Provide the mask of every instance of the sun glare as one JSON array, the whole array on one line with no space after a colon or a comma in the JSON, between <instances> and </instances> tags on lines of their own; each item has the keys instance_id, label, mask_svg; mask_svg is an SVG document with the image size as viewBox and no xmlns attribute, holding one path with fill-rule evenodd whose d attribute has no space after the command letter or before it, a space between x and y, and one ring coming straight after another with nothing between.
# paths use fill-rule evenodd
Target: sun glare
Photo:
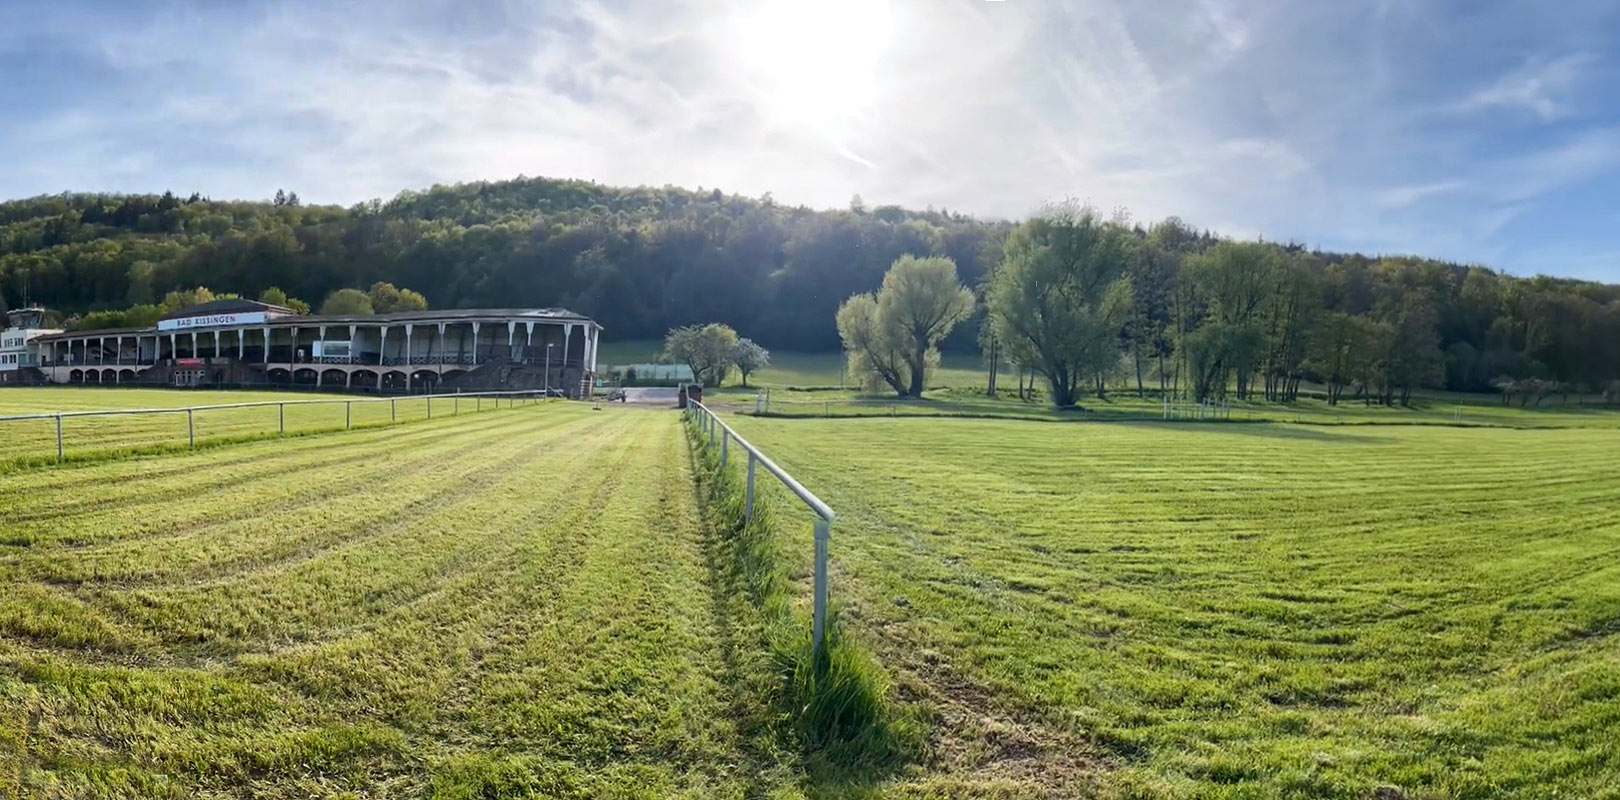
<instances>
[{"instance_id":1,"label":"sun glare","mask_svg":"<svg viewBox=\"0 0 1620 800\"><path fill-rule=\"evenodd\" d=\"M772 121L784 125L812 127L830 135L842 134L877 102L882 79L881 62L893 34L893 8L883 0L763 0L739 10L726 45L736 57L741 79L753 88L762 112Z\"/></svg>"}]
</instances>

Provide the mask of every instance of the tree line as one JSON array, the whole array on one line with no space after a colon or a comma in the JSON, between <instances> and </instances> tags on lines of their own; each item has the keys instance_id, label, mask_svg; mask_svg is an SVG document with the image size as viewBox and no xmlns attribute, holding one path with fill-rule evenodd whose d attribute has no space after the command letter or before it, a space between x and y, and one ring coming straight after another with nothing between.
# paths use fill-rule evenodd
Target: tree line
<instances>
[{"instance_id":1,"label":"tree line","mask_svg":"<svg viewBox=\"0 0 1620 800\"><path fill-rule=\"evenodd\" d=\"M840 347L839 308L852 296L877 292L897 259L948 260L975 303L933 348L969 352L988 338L996 355L1033 368L1040 353L1021 352L1017 331L991 324L997 302L1015 305L1026 300L994 289L991 273L1054 270L1042 261L1052 249L1096 239L1101 250L1119 249L1100 286L1072 284L1089 292L1127 278L1130 302L1104 308L1105 293L1085 306L1118 328L1119 360L1096 369L1097 353L1050 366L1077 393L1118 378L1196 396L1230 392L1288 398L1306 378L1396 403L1419 386L1490 392L1501 379L1545 381L1591 388L1620 377L1615 285L1543 277L1519 279L1481 267L1413 257L1380 257L1316 251L1296 244L1228 241L1172 219L1146 226L1122 218L1076 223L987 221L943 210L914 210L852 202L847 209L817 210L704 189L613 187L582 181L521 178L435 187L347 207L308 205L288 191L279 202L216 201L204 196L64 194L0 203L0 303L38 302L80 317L160 305L168 293L201 287L254 298L272 286L319 304L344 289L384 282L410 287L438 308L560 306L591 315L617 340L661 338L671 328L718 321L780 351L829 351Z\"/></svg>"},{"instance_id":2,"label":"tree line","mask_svg":"<svg viewBox=\"0 0 1620 800\"><path fill-rule=\"evenodd\" d=\"M1620 293L1612 286L1538 279L1523 282L1485 271L1408 258L1329 260L1304 248L1228 240L1208 241L1174 218L1144 229L1119 216L1106 221L1089 208L1068 204L1048 208L1014 228L1004 239L1001 257L975 292L961 283L948 257L896 259L876 292L849 296L834 317L851 367L870 389L886 385L900 396L920 397L941 340L983 304L978 342L985 353L992 395L1002 359L1018 367L1021 396L1025 371L1045 378L1053 404L1071 407L1088 390L1103 398L1109 385L1133 378L1138 395L1151 384L1163 395L1205 400L1262 396L1273 401L1295 400L1305 379L1323 384L1329 404L1337 404L1351 387L1368 403L1409 405L1414 390L1427 387L1492 388L1525 398L1585 390L1620 396Z\"/></svg>"}]
</instances>

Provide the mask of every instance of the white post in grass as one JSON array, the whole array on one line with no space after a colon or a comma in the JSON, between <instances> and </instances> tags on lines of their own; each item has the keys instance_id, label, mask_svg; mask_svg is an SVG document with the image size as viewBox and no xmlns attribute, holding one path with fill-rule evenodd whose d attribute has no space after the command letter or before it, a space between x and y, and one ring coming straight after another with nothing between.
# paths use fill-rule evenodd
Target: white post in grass
<instances>
[{"instance_id":1,"label":"white post in grass","mask_svg":"<svg viewBox=\"0 0 1620 800\"><path fill-rule=\"evenodd\" d=\"M745 524L751 523L753 514L756 466L754 454L750 451L748 455L745 501Z\"/></svg>"},{"instance_id":2,"label":"white post in grass","mask_svg":"<svg viewBox=\"0 0 1620 800\"><path fill-rule=\"evenodd\" d=\"M194 418L193 409L187 407L188 437L188 449L195 449Z\"/></svg>"},{"instance_id":3,"label":"white post in grass","mask_svg":"<svg viewBox=\"0 0 1620 800\"><path fill-rule=\"evenodd\" d=\"M824 647L824 636L826 621L827 598L828 544L830 537L830 522L817 516L814 523L815 560L813 594L813 662L818 662Z\"/></svg>"},{"instance_id":4,"label":"white post in grass","mask_svg":"<svg viewBox=\"0 0 1620 800\"><path fill-rule=\"evenodd\" d=\"M285 407L285 403L278 403L278 433L284 434L285 430L285 419L284 415Z\"/></svg>"},{"instance_id":5,"label":"white post in grass","mask_svg":"<svg viewBox=\"0 0 1620 800\"><path fill-rule=\"evenodd\" d=\"M62 462L64 453L63 444L62 421L62 415L58 412L55 416L56 445L58 462Z\"/></svg>"}]
</instances>

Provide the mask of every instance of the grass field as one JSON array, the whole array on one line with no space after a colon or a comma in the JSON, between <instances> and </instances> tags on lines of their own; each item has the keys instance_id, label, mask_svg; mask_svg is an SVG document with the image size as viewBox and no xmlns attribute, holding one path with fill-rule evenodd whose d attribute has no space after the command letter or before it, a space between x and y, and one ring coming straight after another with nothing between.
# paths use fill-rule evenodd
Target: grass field
<instances>
[{"instance_id":1,"label":"grass field","mask_svg":"<svg viewBox=\"0 0 1620 800\"><path fill-rule=\"evenodd\" d=\"M750 386L771 389L771 413L787 416L985 416L1028 419L1092 420L1160 417L1161 409L1159 397L1136 398L1133 383L1112 387L1109 398L1081 397L1082 410L1057 412L1043 401L1025 402L1016 399L1017 376L1005 370L999 381L1002 397L985 397L986 367L974 354L944 353L941 367L930 376L930 388L922 401L896 401L891 392L871 396L854 387L841 388L842 361L840 354L772 352L772 365L751 377ZM1410 407L1368 406L1358 400L1347 400L1333 407L1311 395L1291 404L1232 401L1232 420L1263 420L1325 424L1453 424L1520 427L1620 427L1620 407L1602 404L1596 397L1550 396L1538 407L1503 406L1498 396L1428 391L1417 396ZM598 358L603 365L652 361L661 345L650 340L603 344ZM710 400L752 409L756 391L740 389L740 377L733 374L723 388L710 388Z\"/></svg>"},{"instance_id":2,"label":"grass field","mask_svg":"<svg viewBox=\"0 0 1620 800\"><path fill-rule=\"evenodd\" d=\"M874 793L905 796L1374 797L1440 798L1620 797L1620 431L1141 424L1048 425L987 420L782 420L738 417L732 423L835 507L832 591L846 629L868 642L899 681L900 696L927 709L934 723L930 756ZM808 554L808 521L790 552Z\"/></svg>"},{"instance_id":3,"label":"grass field","mask_svg":"<svg viewBox=\"0 0 1620 800\"><path fill-rule=\"evenodd\" d=\"M821 388L842 386L843 357L837 353L800 353L772 350L770 366L750 376L750 386ZM931 383L938 386L983 385L984 369L978 356L971 354L945 353ZM621 364L654 362L662 346L661 342L648 340L603 343L598 352L598 363L604 367ZM740 386L740 376L734 373L726 381L726 386Z\"/></svg>"},{"instance_id":4,"label":"grass field","mask_svg":"<svg viewBox=\"0 0 1620 800\"><path fill-rule=\"evenodd\" d=\"M0 796L39 798L210 797L760 797L795 791L791 765L759 731L763 711L750 705L759 666L700 522L686 446L674 414L551 403L474 418L217 448L199 452L13 472L0 488Z\"/></svg>"},{"instance_id":5,"label":"grass field","mask_svg":"<svg viewBox=\"0 0 1620 800\"><path fill-rule=\"evenodd\" d=\"M189 428L185 413L74 417L63 417L62 440L65 457L71 458L146 449L186 447L193 434L198 444L266 436L331 431L426 419L430 415L445 416L496 408L496 399L410 396L390 401L373 398L272 391L199 391L164 389L119 389L96 387L30 387L0 389L0 416L42 413L127 409L156 409L257 402L277 402L285 406L206 410L193 413ZM55 419L26 420L0 420L0 465L55 459L56 453ZM509 400L498 401L503 409Z\"/></svg>"}]
</instances>

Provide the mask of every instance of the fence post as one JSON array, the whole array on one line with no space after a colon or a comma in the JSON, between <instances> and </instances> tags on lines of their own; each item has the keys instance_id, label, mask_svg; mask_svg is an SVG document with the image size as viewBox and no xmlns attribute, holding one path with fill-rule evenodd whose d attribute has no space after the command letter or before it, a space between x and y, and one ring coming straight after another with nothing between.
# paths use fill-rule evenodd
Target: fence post
<instances>
[{"instance_id":1,"label":"fence post","mask_svg":"<svg viewBox=\"0 0 1620 800\"><path fill-rule=\"evenodd\" d=\"M64 453L63 446L62 419L62 415L59 413L55 415L56 442L57 454L57 461L62 462Z\"/></svg>"},{"instance_id":2,"label":"fence post","mask_svg":"<svg viewBox=\"0 0 1620 800\"><path fill-rule=\"evenodd\" d=\"M352 429L352 401L345 401L345 429L348 430Z\"/></svg>"},{"instance_id":3,"label":"fence post","mask_svg":"<svg viewBox=\"0 0 1620 800\"><path fill-rule=\"evenodd\" d=\"M188 449L195 449L194 418L193 409L188 408L186 409L188 425Z\"/></svg>"},{"instance_id":4,"label":"fence post","mask_svg":"<svg viewBox=\"0 0 1620 800\"><path fill-rule=\"evenodd\" d=\"M728 458L728 454L729 434L725 429L721 429L721 454L720 465L722 469L726 466Z\"/></svg>"},{"instance_id":5,"label":"fence post","mask_svg":"<svg viewBox=\"0 0 1620 800\"><path fill-rule=\"evenodd\" d=\"M481 411L481 404L482 396L480 395L475 398L475 411Z\"/></svg>"},{"instance_id":6,"label":"fence post","mask_svg":"<svg viewBox=\"0 0 1620 800\"><path fill-rule=\"evenodd\" d=\"M395 398L390 398L390 404L391 422L397 421L397 402Z\"/></svg>"},{"instance_id":7,"label":"fence post","mask_svg":"<svg viewBox=\"0 0 1620 800\"><path fill-rule=\"evenodd\" d=\"M459 415L459 391L453 399L453 416Z\"/></svg>"},{"instance_id":8,"label":"fence post","mask_svg":"<svg viewBox=\"0 0 1620 800\"><path fill-rule=\"evenodd\" d=\"M426 418L430 420L432 419L432 406L431 408L432 399L431 394L426 396Z\"/></svg>"},{"instance_id":9,"label":"fence post","mask_svg":"<svg viewBox=\"0 0 1620 800\"><path fill-rule=\"evenodd\" d=\"M814 522L815 558L813 596L813 662L818 663L823 651L826 618L827 596L828 542L830 536L830 522L817 516Z\"/></svg>"},{"instance_id":10,"label":"fence post","mask_svg":"<svg viewBox=\"0 0 1620 800\"><path fill-rule=\"evenodd\" d=\"M285 407L285 403L278 403L278 433L284 434L285 430L284 411Z\"/></svg>"},{"instance_id":11,"label":"fence post","mask_svg":"<svg viewBox=\"0 0 1620 800\"><path fill-rule=\"evenodd\" d=\"M748 455L745 500L745 525L751 523L754 503L756 460L751 450Z\"/></svg>"}]
</instances>

